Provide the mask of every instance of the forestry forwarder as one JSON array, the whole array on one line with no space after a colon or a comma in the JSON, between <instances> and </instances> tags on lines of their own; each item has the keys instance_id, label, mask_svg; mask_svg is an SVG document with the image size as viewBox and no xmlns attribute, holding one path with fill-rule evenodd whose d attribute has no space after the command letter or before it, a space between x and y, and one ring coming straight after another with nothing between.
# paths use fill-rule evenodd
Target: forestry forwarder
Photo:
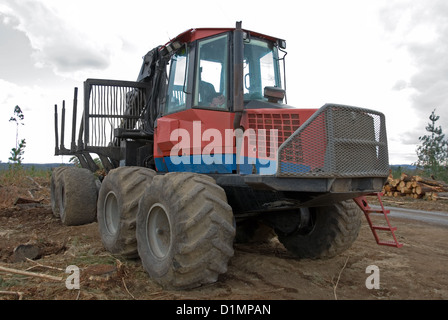
<instances>
[{"instance_id":1,"label":"forestry forwarder","mask_svg":"<svg viewBox=\"0 0 448 320\"><path fill-rule=\"evenodd\" d=\"M55 105L56 155L75 155L83 168L60 167L52 175L51 191L53 212L67 225L79 225L97 220L103 244L112 254L140 258L144 267L152 278L164 287L180 289L189 288L216 281L219 274L226 272L229 259L233 256L233 241L247 241L261 224L271 227L282 244L293 254L302 258L323 258L335 256L350 247L357 237L361 223L361 209L367 215L372 211L364 196L381 191L389 173L387 140L384 115L376 111L342 105L328 104L319 109L297 109L284 104L285 94L284 61L286 44L284 40L242 29L239 21L235 28L191 29L146 54L136 82L90 79L84 82L84 109L76 143L77 87L74 97L71 149L64 148L65 102L62 111L61 143L59 147L57 106ZM98 180L92 173L99 169L91 154L98 155L106 175ZM376 230L395 230L390 227L371 226L377 240Z\"/></svg>"}]
</instances>

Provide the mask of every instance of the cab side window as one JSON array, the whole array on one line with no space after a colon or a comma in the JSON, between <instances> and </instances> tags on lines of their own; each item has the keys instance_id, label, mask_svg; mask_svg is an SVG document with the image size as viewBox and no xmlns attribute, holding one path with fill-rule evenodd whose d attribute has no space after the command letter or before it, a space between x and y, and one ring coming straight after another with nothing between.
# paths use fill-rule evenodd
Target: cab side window
<instances>
[{"instance_id":1,"label":"cab side window","mask_svg":"<svg viewBox=\"0 0 448 320\"><path fill-rule=\"evenodd\" d=\"M272 43L253 38L250 42L245 44L244 51L244 100L253 100L264 99L264 88L268 86L278 87L281 88L280 76L278 62L279 61L277 48L272 45Z\"/></svg>"}]
</instances>

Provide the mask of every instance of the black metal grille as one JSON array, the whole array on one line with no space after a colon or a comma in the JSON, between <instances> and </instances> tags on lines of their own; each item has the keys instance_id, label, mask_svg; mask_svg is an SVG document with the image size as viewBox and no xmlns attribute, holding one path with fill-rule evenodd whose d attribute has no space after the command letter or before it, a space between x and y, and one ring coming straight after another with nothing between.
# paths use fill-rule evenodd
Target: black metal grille
<instances>
[{"instance_id":1,"label":"black metal grille","mask_svg":"<svg viewBox=\"0 0 448 320\"><path fill-rule=\"evenodd\" d=\"M278 164L277 177L320 177L324 178L357 177L386 177L389 172L388 154L385 118L382 113L365 109L340 105L328 104L321 108L284 142L280 147L278 153Z\"/></svg>"},{"instance_id":2,"label":"black metal grille","mask_svg":"<svg viewBox=\"0 0 448 320\"><path fill-rule=\"evenodd\" d=\"M143 114L146 103L146 92L149 84L140 82L88 79L84 84L84 120L85 132L84 142L86 147L109 147L115 145L114 129L120 128L127 131L140 131L144 130L145 121L143 121Z\"/></svg>"}]
</instances>

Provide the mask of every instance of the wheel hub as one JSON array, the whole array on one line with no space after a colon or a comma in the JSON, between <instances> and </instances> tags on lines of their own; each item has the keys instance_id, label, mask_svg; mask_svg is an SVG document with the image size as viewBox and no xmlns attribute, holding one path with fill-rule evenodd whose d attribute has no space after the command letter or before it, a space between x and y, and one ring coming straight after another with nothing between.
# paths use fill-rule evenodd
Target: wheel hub
<instances>
[{"instance_id":1,"label":"wheel hub","mask_svg":"<svg viewBox=\"0 0 448 320\"><path fill-rule=\"evenodd\" d=\"M164 206L160 204L154 204L150 209L146 224L147 228L146 227L148 246L153 253L156 257L161 259L167 256L170 250L171 246L171 230L170 221L166 210Z\"/></svg>"},{"instance_id":2,"label":"wheel hub","mask_svg":"<svg viewBox=\"0 0 448 320\"><path fill-rule=\"evenodd\" d=\"M118 202L115 193L111 191L107 195L105 199L104 206L105 211L104 218L104 223L108 232L111 234L116 234L117 231L119 226L120 218L120 211L118 206Z\"/></svg>"}]
</instances>

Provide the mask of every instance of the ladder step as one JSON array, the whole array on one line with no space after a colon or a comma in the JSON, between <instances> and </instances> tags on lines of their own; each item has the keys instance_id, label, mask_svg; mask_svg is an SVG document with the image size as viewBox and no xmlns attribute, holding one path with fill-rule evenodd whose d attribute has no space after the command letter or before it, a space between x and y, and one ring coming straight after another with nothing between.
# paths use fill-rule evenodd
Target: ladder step
<instances>
[{"instance_id":1,"label":"ladder step","mask_svg":"<svg viewBox=\"0 0 448 320\"><path fill-rule=\"evenodd\" d=\"M380 209L379 210L371 209L365 209L365 213L378 213L389 214L390 212L390 210L386 210L386 208L384 211Z\"/></svg>"},{"instance_id":2,"label":"ladder step","mask_svg":"<svg viewBox=\"0 0 448 320\"><path fill-rule=\"evenodd\" d=\"M380 226L372 226L372 229L378 230L391 231L396 231L397 229L397 227Z\"/></svg>"},{"instance_id":3,"label":"ladder step","mask_svg":"<svg viewBox=\"0 0 448 320\"><path fill-rule=\"evenodd\" d=\"M403 244L393 241L379 241L378 244L381 245L390 246L399 248L403 246Z\"/></svg>"},{"instance_id":4,"label":"ladder step","mask_svg":"<svg viewBox=\"0 0 448 320\"><path fill-rule=\"evenodd\" d=\"M372 232L377 242L377 244L382 245L390 246L399 248L404 245L398 242L393 231L397 230L397 227L392 227L390 224L388 216L387 216L391 211L385 209L381 200L382 193L374 193L368 195L376 195L380 203L381 209L372 209L367 202L367 199L363 196L354 198L355 203L358 205L363 212L368 222ZM388 225L384 226L372 225L372 221L370 217L369 213L376 213L383 214L383 216ZM389 231L393 237L394 241L383 241L379 240L376 230Z\"/></svg>"}]
</instances>

